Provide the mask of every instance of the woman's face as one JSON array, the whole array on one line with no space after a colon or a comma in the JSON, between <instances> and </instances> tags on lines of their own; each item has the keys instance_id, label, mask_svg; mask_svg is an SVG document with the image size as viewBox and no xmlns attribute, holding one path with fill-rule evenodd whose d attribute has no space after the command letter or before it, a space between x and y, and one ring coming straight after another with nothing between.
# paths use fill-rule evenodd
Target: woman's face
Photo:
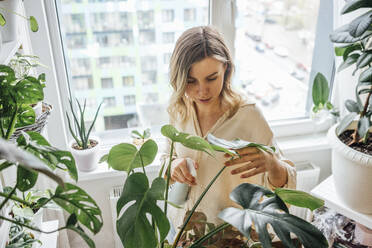
<instances>
[{"instance_id":1,"label":"woman's face","mask_svg":"<svg viewBox=\"0 0 372 248\"><path fill-rule=\"evenodd\" d=\"M226 67L225 64L211 57L207 57L200 61L195 63L191 67L187 80L186 91L186 95L192 99L196 103L198 107L203 108L213 106L220 106L215 104L220 104L220 96L223 86L224 76Z\"/></svg>"}]
</instances>

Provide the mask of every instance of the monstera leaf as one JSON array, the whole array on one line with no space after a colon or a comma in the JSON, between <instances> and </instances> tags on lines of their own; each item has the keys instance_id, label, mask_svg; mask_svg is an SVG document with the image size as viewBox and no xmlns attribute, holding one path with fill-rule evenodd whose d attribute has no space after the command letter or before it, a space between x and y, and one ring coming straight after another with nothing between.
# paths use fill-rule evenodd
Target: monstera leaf
<instances>
[{"instance_id":1,"label":"monstera leaf","mask_svg":"<svg viewBox=\"0 0 372 248\"><path fill-rule=\"evenodd\" d=\"M91 231L95 234L99 232L103 224L101 211L95 201L82 189L75 185L66 182L64 187L58 186L55 193L52 197L53 201L69 213L71 214L75 214L80 223L87 227Z\"/></svg>"},{"instance_id":2,"label":"monstera leaf","mask_svg":"<svg viewBox=\"0 0 372 248\"><path fill-rule=\"evenodd\" d=\"M63 185L62 179L54 173L39 159L33 155L26 151L21 149L14 144L5 140L0 138L0 160L5 159L0 165L0 170L4 169L14 164L18 166L29 170L33 172L39 172L47 176L51 179L58 183L58 184Z\"/></svg>"},{"instance_id":3,"label":"monstera leaf","mask_svg":"<svg viewBox=\"0 0 372 248\"><path fill-rule=\"evenodd\" d=\"M24 149L33 154L41 160L53 170L57 168L68 172L72 179L76 181L78 180L78 175L77 170L74 159L71 153L67 151L60 150L56 148L51 146L47 140L40 134L36 132L29 132L25 133L23 132L21 136L17 140L18 146Z\"/></svg>"},{"instance_id":4,"label":"monstera leaf","mask_svg":"<svg viewBox=\"0 0 372 248\"><path fill-rule=\"evenodd\" d=\"M180 132L174 127L170 125L164 125L161 129L161 133L165 136L172 140L174 143L178 142L182 144L183 146L196 150L204 151L210 155L212 155L214 151L211 145L206 141L204 139L197 136L193 136L189 134L181 132Z\"/></svg>"},{"instance_id":5,"label":"monstera leaf","mask_svg":"<svg viewBox=\"0 0 372 248\"><path fill-rule=\"evenodd\" d=\"M142 173L132 173L127 179L124 186L122 194L117 203L117 209L118 217L120 212L127 203L134 201L134 203L128 207L117 221L117 232L125 248L140 248L157 247L158 242L157 237L158 230L160 234L160 243L164 240L170 228L169 222L165 214L156 204L157 200L164 200L164 193L166 186L165 179L158 177L160 178L155 178L150 188L147 177ZM150 214L152 217L157 230L154 230L146 215L146 214Z\"/></svg>"},{"instance_id":6,"label":"monstera leaf","mask_svg":"<svg viewBox=\"0 0 372 248\"><path fill-rule=\"evenodd\" d=\"M158 150L158 146L154 141L150 139L143 144L139 150L134 145L126 143L119 144L113 147L112 148L107 157L106 155L101 158L100 162L103 162L107 160L109 166L116 170L129 172L135 168L140 168L138 167L146 166L152 163L156 155Z\"/></svg>"},{"instance_id":7,"label":"monstera leaf","mask_svg":"<svg viewBox=\"0 0 372 248\"><path fill-rule=\"evenodd\" d=\"M229 223L238 229L244 236L249 237L253 224L259 236L259 240L264 248L271 247L271 239L267 227L269 223L285 247L296 248L290 237L290 233L294 233L303 245L306 248L318 247L319 248L328 247L327 241L319 230L309 223L298 217L289 214L288 209L283 201L275 194L271 191L263 187L256 185L244 183L235 188L230 194L231 199L243 207L243 209L239 209L231 207L223 210L219 215L221 219Z\"/></svg>"},{"instance_id":8,"label":"monstera leaf","mask_svg":"<svg viewBox=\"0 0 372 248\"><path fill-rule=\"evenodd\" d=\"M208 134L207 139L214 147L215 150L223 152L227 152L224 150L219 150L218 147L220 147L229 150L235 150L247 147L255 147L259 149L261 149L267 152L275 152L275 147L271 147L264 145L250 142L238 139L232 140L234 141L229 141L219 138L216 137L211 134Z\"/></svg>"}]
</instances>

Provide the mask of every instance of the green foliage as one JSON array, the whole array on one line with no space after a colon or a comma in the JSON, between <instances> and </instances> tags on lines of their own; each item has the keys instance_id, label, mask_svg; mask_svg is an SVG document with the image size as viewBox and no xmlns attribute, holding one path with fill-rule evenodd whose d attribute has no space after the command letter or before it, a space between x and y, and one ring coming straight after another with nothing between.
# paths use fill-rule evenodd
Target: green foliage
<instances>
[{"instance_id":1,"label":"green foliage","mask_svg":"<svg viewBox=\"0 0 372 248\"><path fill-rule=\"evenodd\" d=\"M89 138L90 134L98 116L98 114L103 102L101 102L97 109L92 123L88 130L86 129L85 124L86 119L85 121L86 100L84 102L83 108L80 103L76 98L76 100L79 111L79 117L77 114L74 109L73 104L71 99L69 99L70 106L70 110L73 117L74 125L76 129L77 133L73 130L73 125L72 127L71 122L69 114L66 111L66 115L68 122L68 126L71 134L75 140L77 145L81 148L84 149L88 149L90 144L90 140Z\"/></svg>"},{"instance_id":2,"label":"green foliage","mask_svg":"<svg viewBox=\"0 0 372 248\"><path fill-rule=\"evenodd\" d=\"M192 135L186 133L180 132L177 129L170 125L164 125L161 129L161 133L175 143L181 143L182 145L191 149L207 152L205 153L212 155L214 151L212 147L208 142L201 138L197 136L190 136Z\"/></svg>"},{"instance_id":3,"label":"green foliage","mask_svg":"<svg viewBox=\"0 0 372 248\"><path fill-rule=\"evenodd\" d=\"M218 151L229 153L228 150L236 150L248 147L255 147L264 151L274 153L275 151L275 147L271 146L271 147L264 145L237 139L230 141L225 140L214 136L212 134L208 134L207 139L213 146L213 148L217 150ZM233 155L237 155L235 154L233 153Z\"/></svg>"},{"instance_id":4,"label":"green foliage","mask_svg":"<svg viewBox=\"0 0 372 248\"><path fill-rule=\"evenodd\" d=\"M100 161L107 161L110 166L116 170L127 171L129 175L126 179L122 193L117 203L117 232L124 246L129 248L134 247L175 247L182 245L193 247L200 247L206 243L211 244L226 244L227 246L239 243L242 247L246 247L238 237L242 235L249 239L250 237L246 230L241 228L242 224L236 225L226 220L238 229L240 233L233 231L227 222L220 226L208 225L195 211L204 196L226 167L223 167L205 188L193 207L187 214L173 245L164 240L169 230L169 222L166 216L167 196L167 182L161 177L155 178L150 188L148 178L145 172L134 172L134 168L144 167L152 162L157 152L157 147L155 141L147 140L138 151L134 145L124 143L114 146L109 153L102 157ZM261 192L257 191L259 196L264 191L269 196L276 200L268 207L257 208L256 216L265 216L269 214L267 218L271 220L270 215L281 214L279 219L272 222L275 230L280 230L285 232L279 237L285 242L289 241L286 232L290 231L299 234L301 238L306 237L304 244L312 243L325 247L326 241L320 232L310 224L303 220L288 214L288 210L284 203L279 196L286 202L299 206L314 209L321 206L323 202L301 191L289 190L277 190L278 195L261 187ZM213 145L200 138L179 131L171 125L164 125L161 130L163 135L171 139L171 148L170 157L172 157L174 143L178 142L189 148L213 154L213 150L237 155L231 151L249 146L264 150L268 152L275 152L275 148L240 140L228 141L211 136L207 137ZM250 203L254 206L265 206L260 203L260 197L252 197L252 194L239 194L241 202ZM267 234L261 230L262 238L266 243L262 246L267 248ZM159 201L165 201L164 211L158 207ZM240 192L239 187L246 187L242 184L232 192ZM256 220L268 220L262 217L256 217ZM185 234L192 229L195 234ZM268 208L279 204L280 208ZM276 212L278 210L284 211L284 215ZM244 225L247 230L252 225ZM146 214L153 218L146 218ZM247 223L253 223L243 219ZM248 187L255 187L253 184ZM168 163L168 173L170 168Z\"/></svg>"},{"instance_id":5,"label":"green foliage","mask_svg":"<svg viewBox=\"0 0 372 248\"><path fill-rule=\"evenodd\" d=\"M47 207L53 202L72 215L69 220L66 226L59 229L69 229L78 233L86 242L91 247L95 247L94 243L78 224L82 224L95 234L100 230L103 224L101 211L95 202L85 191L74 185L69 183L64 183L61 178L52 171L57 168L63 169L69 172L72 178L77 179L77 172L74 160L69 152L59 150L53 147L38 133L28 132L30 133L23 133L17 140L17 146L0 138L0 168L2 170L10 166L17 166L17 181L14 187L8 186L4 188L4 192L0 192L0 195L3 199L0 204L0 210L4 207L8 201L15 202L16 206L22 206L24 210L16 212L24 215L31 214L30 209L34 210ZM17 189L23 192L30 190L35 184L38 177L38 173L42 173L52 180L56 181L58 185L54 193L49 188L46 194L37 196L33 195L28 192L22 199L17 197L16 191ZM0 219L12 222L18 226L22 226L35 231L45 232L37 228L13 219L9 219L5 216L0 215ZM10 246L14 248L20 246Z\"/></svg>"},{"instance_id":6,"label":"green foliage","mask_svg":"<svg viewBox=\"0 0 372 248\"><path fill-rule=\"evenodd\" d=\"M14 131L16 127L20 127L32 124L35 122L35 114L33 110L29 105L34 104L44 99L43 89L45 85L40 79L26 74L21 75L17 75L15 71L10 66L0 65L0 89L1 87L0 96L0 138L9 139Z\"/></svg>"},{"instance_id":7,"label":"green foliage","mask_svg":"<svg viewBox=\"0 0 372 248\"><path fill-rule=\"evenodd\" d=\"M30 16L29 18L18 13L11 11L13 10L9 10L0 7L0 11L7 12L14 14L21 17L25 19L29 22L30 28L32 32L37 32L39 28L38 23L35 17L34 16ZM5 25L7 22L3 14L1 12L0 15L0 26L5 26Z\"/></svg>"},{"instance_id":8,"label":"green foliage","mask_svg":"<svg viewBox=\"0 0 372 248\"><path fill-rule=\"evenodd\" d=\"M5 248L30 248L35 247L35 243L42 245L41 241L34 238L34 235L32 234L22 226L14 224L12 224L9 231L9 240ZM26 225L30 225L31 224L31 220L27 218L19 217L15 217L15 221L16 220L21 223Z\"/></svg>"},{"instance_id":9,"label":"green foliage","mask_svg":"<svg viewBox=\"0 0 372 248\"><path fill-rule=\"evenodd\" d=\"M170 226L169 222L164 212L156 204L157 200L164 200L164 193L166 185L164 178L156 178L150 187L146 175L142 173L132 173L126 180L121 197L119 199L117 205L117 211L118 215L124 206L133 200L135 202L127 208L117 221L117 230L123 245L128 248L136 248L141 247L145 248L150 247L157 247L158 243L163 241L168 233ZM156 228L155 231L145 214L150 214L152 217ZM158 230L160 235L158 240L157 234L156 236Z\"/></svg>"},{"instance_id":10,"label":"green foliage","mask_svg":"<svg viewBox=\"0 0 372 248\"><path fill-rule=\"evenodd\" d=\"M144 140L149 138L151 134L150 129L148 128L144 130L142 134L138 131L137 130L133 130L131 133L131 137L133 138L142 139Z\"/></svg>"},{"instance_id":11,"label":"green foliage","mask_svg":"<svg viewBox=\"0 0 372 248\"><path fill-rule=\"evenodd\" d=\"M313 196L308 193L302 191L289 189L281 188L276 188L275 190L275 194L280 197L283 201L294 206L296 206L310 209L312 211L323 206L324 205L324 201Z\"/></svg>"},{"instance_id":12,"label":"green foliage","mask_svg":"<svg viewBox=\"0 0 372 248\"><path fill-rule=\"evenodd\" d=\"M133 144L124 143L113 146L109 153L107 158L107 162L109 166L116 170L123 171L127 171L128 173L134 169L134 168L138 168L146 166L152 163L156 155L158 150L158 146L154 141L150 139L145 142L140 148L139 151ZM104 161L105 158L101 158L101 161Z\"/></svg>"},{"instance_id":13,"label":"green foliage","mask_svg":"<svg viewBox=\"0 0 372 248\"><path fill-rule=\"evenodd\" d=\"M353 142L359 142L359 138L366 142L368 136L370 127L372 126L371 117L372 109L370 103L372 88L372 70L371 66L372 60L372 53L369 40L372 38L372 4L370 0L351 0L345 4L341 13L346 14L363 8L367 10L355 18L349 23L344 25L333 32L330 37L332 42L337 43L343 43L343 46L337 47L335 49L336 56L343 56L343 62L338 69L338 72L350 66L355 64L354 76L356 71L361 70L358 82L355 91L355 97L357 102L348 99L345 103L345 107L351 113L343 118L337 132L340 134L348 127L352 120L351 118L359 114L359 119L357 127L354 133L358 135L353 135ZM368 94L363 104L360 95ZM348 45L344 46L345 42Z\"/></svg>"},{"instance_id":14,"label":"green foliage","mask_svg":"<svg viewBox=\"0 0 372 248\"><path fill-rule=\"evenodd\" d=\"M329 102L329 92L330 92L327 79L325 77L322 73L317 73L314 80L312 90L312 97L314 106L313 107L313 112L316 113L324 109L331 110L333 109L333 105Z\"/></svg>"},{"instance_id":15,"label":"green foliage","mask_svg":"<svg viewBox=\"0 0 372 248\"><path fill-rule=\"evenodd\" d=\"M320 231L315 227L302 219L290 214L286 206L279 196L275 194L271 191L263 187L256 185L244 183L235 188L230 194L230 198L235 202L239 204L243 209L231 207L224 209L219 215L220 218L234 226L246 237L250 237L251 229L254 224L256 233L258 233L260 242L264 248L271 247L271 239L266 226L270 224L285 247L297 247L291 242L290 233L294 233L304 246L306 248L316 247L323 248L329 247L327 241Z\"/></svg>"}]
</instances>

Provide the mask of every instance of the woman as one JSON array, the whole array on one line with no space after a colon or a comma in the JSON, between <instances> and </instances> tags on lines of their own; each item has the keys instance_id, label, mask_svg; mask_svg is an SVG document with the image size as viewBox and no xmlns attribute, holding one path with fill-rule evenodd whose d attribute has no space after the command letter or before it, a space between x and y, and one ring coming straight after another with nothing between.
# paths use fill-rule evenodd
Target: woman
<instances>
[{"instance_id":1,"label":"woman","mask_svg":"<svg viewBox=\"0 0 372 248\"><path fill-rule=\"evenodd\" d=\"M247 141L269 145L274 145L273 134L263 116L252 101L244 99L231 89L231 79L234 68L229 51L221 36L214 28L206 26L192 28L184 32L177 41L170 62L170 79L173 91L168 109L171 124L175 126L178 130L205 138L210 133L219 138L230 140L238 138ZM242 183L253 183L263 185L269 188L282 187L295 188L296 173L292 163L281 158L280 154L273 154L253 148L240 149L241 158L227 159L228 156L218 152L214 158L200 151L194 151L176 143L175 148L175 155L171 165L171 180L191 185L188 200L183 209L171 209L170 215L175 227L179 227L182 223L186 211L190 209L208 184L221 168L223 166L229 166L220 176L203 199L197 210L207 214L207 221L217 224L222 222L217 216L220 211L229 206L237 206L229 198L229 193L237 186ZM192 158L198 175L194 178L187 168L185 158Z\"/></svg>"}]
</instances>

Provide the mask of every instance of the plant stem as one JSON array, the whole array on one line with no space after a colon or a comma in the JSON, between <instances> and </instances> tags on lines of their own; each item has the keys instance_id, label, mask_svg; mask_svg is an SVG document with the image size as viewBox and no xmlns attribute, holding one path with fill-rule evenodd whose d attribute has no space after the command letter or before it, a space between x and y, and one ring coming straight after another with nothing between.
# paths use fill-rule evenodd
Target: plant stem
<instances>
[{"instance_id":1,"label":"plant stem","mask_svg":"<svg viewBox=\"0 0 372 248\"><path fill-rule=\"evenodd\" d=\"M13 194L14 194L17 185L15 185L13 189L12 187L12 191L8 194L6 194L2 192L0 192L0 196L2 196L7 197L2 202L0 206L0 208L1 210L9 199L13 198L12 195ZM24 201L20 199L22 202L23 203ZM18 197L13 197L16 198Z\"/></svg>"},{"instance_id":2,"label":"plant stem","mask_svg":"<svg viewBox=\"0 0 372 248\"><path fill-rule=\"evenodd\" d=\"M170 177L171 165L173 154L174 146L174 142L172 139L171 146L171 147L169 159L167 171L166 189L165 195L164 208L164 212L167 217L168 196L169 187ZM161 244L161 248L164 248L164 240Z\"/></svg>"},{"instance_id":3,"label":"plant stem","mask_svg":"<svg viewBox=\"0 0 372 248\"><path fill-rule=\"evenodd\" d=\"M366 113L369 105L369 102L372 92L371 90L368 94L365 105L364 106L363 110L360 116L362 117L365 116ZM372 91L372 87L371 85L371 89Z\"/></svg>"},{"instance_id":4,"label":"plant stem","mask_svg":"<svg viewBox=\"0 0 372 248\"><path fill-rule=\"evenodd\" d=\"M44 231L39 229L32 226L27 225L16 221L16 220L6 218L6 217L0 215L0 219L2 219L6 221L8 221L17 225L22 226L35 231L47 234L53 233L67 228L67 226L62 227L51 231Z\"/></svg>"},{"instance_id":5,"label":"plant stem","mask_svg":"<svg viewBox=\"0 0 372 248\"><path fill-rule=\"evenodd\" d=\"M5 136L5 140L9 140L11 136L14 131L14 129L16 122L16 117L19 107L20 106L16 105L16 108L14 113L13 114L10 125L9 126L7 132Z\"/></svg>"},{"instance_id":6,"label":"plant stem","mask_svg":"<svg viewBox=\"0 0 372 248\"><path fill-rule=\"evenodd\" d=\"M9 10L6 9L2 7L0 7L0 9L6 12L14 14L19 16L27 20L28 20L30 19L16 12Z\"/></svg>"},{"instance_id":7,"label":"plant stem","mask_svg":"<svg viewBox=\"0 0 372 248\"><path fill-rule=\"evenodd\" d=\"M223 224L222 224L211 231L193 243L190 247L191 248L193 248L200 247L202 244L204 242L217 233L221 231L230 226L230 224L229 223L225 223Z\"/></svg>"},{"instance_id":8,"label":"plant stem","mask_svg":"<svg viewBox=\"0 0 372 248\"><path fill-rule=\"evenodd\" d=\"M172 248L176 248L180 238L186 226L190 220L193 214L203 198L213 184L226 167L227 166L223 166L222 168L217 174L211 181L203 192L199 197L189 214L186 220L183 224L179 232L178 233L174 243L173 244Z\"/></svg>"},{"instance_id":9,"label":"plant stem","mask_svg":"<svg viewBox=\"0 0 372 248\"><path fill-rule=\"evenodd\" d=\"M3 121L0 117L0 125L1 137L4 138L5 136L5 134L3 128Z\"/></svg>"},{"instance_id":10,"label":"plant stem","mask_svg":"<svg viewBox=\"0 0 372 248\"><path fill-rule=\"evenodd\" d=\"M142 167L143 171L143 172L147 178L146 172L145 169L145 168L141 154L140 152L139 155Z\"/></svg>"}]
</instances>

